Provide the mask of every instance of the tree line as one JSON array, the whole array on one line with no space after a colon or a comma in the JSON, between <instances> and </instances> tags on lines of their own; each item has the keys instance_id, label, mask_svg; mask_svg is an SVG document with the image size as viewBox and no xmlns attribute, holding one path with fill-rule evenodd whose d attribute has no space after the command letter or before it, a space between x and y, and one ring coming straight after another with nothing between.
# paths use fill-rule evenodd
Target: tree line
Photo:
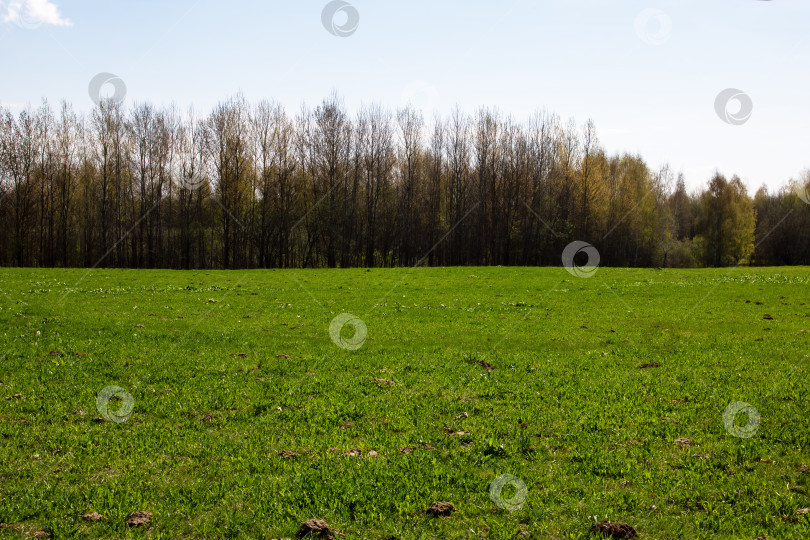
<instances>
[{"instance_id":1,"label":"tree line","mask_svg":"<svg viewBox=\"0 0 810 540\"><path fill-rule=\"evenodd\" d=\"M664 165L653 170L639 155L609 154L601 146L594 123L563 122L553 113L539 112L523 123L486 107L470 115L457 109L448 117L427 120L412 106L392 111L378 104L365 105L352 115L335 93L313 108L304 106L294 115L272 101L249 103L240 95L220 103L206 116L138 102L130 107L108 98L84 116L63 101L55 112L47 101L14 114L0 107L0 266L176 268L376 267L426 265L559 265L564 247L574 240L588 241L599 250L602 265L648 267L810 264L810 204L806 204L810 171L771 194L764 186L752 198L739 178L716 173L701 192L687 192L684 177Z\"/></svg>"}]
</instances>

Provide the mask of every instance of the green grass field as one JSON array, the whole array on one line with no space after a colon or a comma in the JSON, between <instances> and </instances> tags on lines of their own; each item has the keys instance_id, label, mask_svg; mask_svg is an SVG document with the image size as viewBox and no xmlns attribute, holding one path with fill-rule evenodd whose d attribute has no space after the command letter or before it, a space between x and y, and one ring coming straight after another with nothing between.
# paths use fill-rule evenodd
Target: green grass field
<instances>
[{"instance_id":1,"label":"green grass field","mask_svg":"<svg viewBox=\"0 0 810 540\"><path fill-rule=\"evenodd\" d=\"M290 538L311 518L324 519L348 539L417 538L599 538L590 528L602 520L631 524L642 539L810 539L810 474L810 384L807 373L810 344L810 269L637 270L600 268L592 279L575 278L562 268L443 268L439 269L250 271L0 270L0 517L2 537L31 537L42 530L57 538ZM351 324L333 341L329 323L342 312L356 315L367 327L366 341L354 351ZM512 484L493 498L489 486L500 475L512 475L526 485L525 495ZM741 414L724 423L724 410L735 401L750 404L760 416ZM457 511L447 518L428 515L425 510L437 501L452 502ZM136 510L153 513L148 525L130 528L125 521ZM98 394L111 385L126 393L99 408ZM105 516L96 523L81 518L91 511Z\"/></svg>"}]
</instances>

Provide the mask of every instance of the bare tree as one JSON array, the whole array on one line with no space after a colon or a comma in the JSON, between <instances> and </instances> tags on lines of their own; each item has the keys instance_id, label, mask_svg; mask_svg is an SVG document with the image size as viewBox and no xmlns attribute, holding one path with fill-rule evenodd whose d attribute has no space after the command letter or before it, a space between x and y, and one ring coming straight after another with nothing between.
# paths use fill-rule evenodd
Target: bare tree
<instances>
[{"instance_id":1,"label":"bare tree","mask_svg":"<svg viewBox=\"0 0 810 540\"><path fill-rule=\"evenodd\" d=\"M338 211L342 206L341 201L345 194L346 182L350 157L352 128L342 101L337 95L333 94L316 109L313 116L313 124L309 140L312 177L313 210L309 213L317 220L314 226L314 234L317 250L324 253L327 266L333 268L337 266L338 247L341 242L339 235L341 228L341 221Z\"/></svg>"},{"instance_id":2,"label":"bare tree","mask_svg":"<svg viewBox=\"0 0 810 540\"><path fill-rule=\"evenodd\" d=\"M458 227L461 220L467 213L470 164L470 155L468 134L469 128L467 119L457 107L450 118L447 126L446 149L448 165L448 224L449 262L453 265L459 265L465 260L464 245L464 237Z\"/></svg>"},{"instance_id":3,"label":"bare tree","mask_svg":"<svg viewBox=\"0 0 810 540\"><path fill-rule=\"evenodd\" d=\"M422 170L421 165L421 153L424 122L421 112L409 106L397 112L397 121L401 143L398 159L400 165L399 178L399 199L397 223L397 230L400 241L399 246L399 263L409 266L416 262L415 248L417 223L419 216L415 207L417 192L420 183Z\"/></svg>"}]
</instances>

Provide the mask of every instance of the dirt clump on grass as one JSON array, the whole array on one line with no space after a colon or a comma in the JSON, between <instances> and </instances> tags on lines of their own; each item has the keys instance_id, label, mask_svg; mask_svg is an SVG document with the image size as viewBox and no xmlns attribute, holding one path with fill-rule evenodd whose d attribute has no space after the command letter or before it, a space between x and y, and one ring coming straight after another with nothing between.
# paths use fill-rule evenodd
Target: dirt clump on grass
<instances>
[{"instance_id":1,"label":"dirt clump on grass","mask_svg":"<svg viewBox=\"0 0 810 540\"><path fill-rule=\"evenodd\" d=\"M374 378L373 377L372 382L380 386L393 386L397 384L393 381L388 379L382 378Z\"/></svg>"},{"instance_id":2,"label":"dirt clump on grass","mask_svg":"<svg viewBox=\"0 0 810 540\"><path fill-rule=\"evenodd\" d=\"M434 502L427 510L427 513L436 517L443 516L449 516L456 511L455 507L452 503L444 501Z\"/></svg>"},{"instance_id":3,"label":"dirt clump on grass","mask_svg":"<svg viewBox=\"0 0 810 540\"><path fill-rule=\"evenodd\" d=\"M486 369L489 373L494 369L493 365L485 361L477 359L473 357L466 358L466 362L470 364L478 365Z\"/></svg>"},{"instance_id":4,"label":"dirt clump on grass","mask_svg":"<svg viewBox=\"0 0 810 540\"><path fill-rule=\"evenodd\" d=\"M283 450L279 452L279 456L283 459L291 459L296 457L299 455L297 452L289 450Z\"/></svg>"},{"instance_id":5,"label":"dirt clump on grass","mask_svg":"<svg viewBox=\"0 0 810 540\"><path fill-rule=\"evenodd\" d=\"M336 535L342 538L345 536L342 532L329 526L326 521L318 519L311 519L303 523L296 535L297 538L320 538L328 540L335 540Z\"/></svg>"},{"instance_id":6,"label":"dirt clump on grass","mask_svg":"<svg viewBox=\"0 0 810 540\"><path fill-rule=\"evenodd\" d=\"M648 363L644 363L638 366L638 369L642 369L655 368L661 367L661 364L658 362L650 362Z\"/></svg>"},{"instance_id":7,"label":"dirt clump on grass","mask_svg":"<svg viewBox=\"0 0 810 540\"><path fill-rule=\"evenodd\" d=\"M84 515L83 514L82 519L89 521L97 522L106 519L104 516L96 512L90 512Z\"/></svg>"},{"instance_id":8,"label":"dirt clump on grass","mask_svg":"<svg viewBox=\"0 0 810 540\"><path fill-rule=\"evenodd\" d=\"M611 538L618 539L627 539L636 537L636 532L635 528L627 524L621 523L614 523L607 521L603 521L593 525L591 529L593 533L605 535Z\"/></svg>"},{"instance_id":9,"label":"dirt clump on grass","mask_svg":"<svg viewBox=\"0 0 810 540\"><path fill-rule=\"evenodd\" d=\"M673 441L677 444L682 447L687 447L691 445L693 441L690 439L683 437L679 438L677 438Z\"/></svg>"},{"instance_id":10,"label":"dirt clump on grass","mask_svg":"<svg viewBox=\"0 0 810 540\"><path fill-rule=\"evenodd\" d=\"M144 511L136 511L131 514L127 520L126 524L131 527L140 527L145 526L149 524L153 515L152 513Z\"/></svg>"},{"instance_id":11,"label":"dirt clump on grass","mask_svg":"<svg viewBox=\"0 0 810 540\"><path fill-rule=\"evenodd\" d=\"M374 458L379 456L378 452L371 450L367 452L361 449L357 448L353 448L341 454L342 456L349 457L363 457L363 456L367 457Z\"/></svg>"}]
</instances>

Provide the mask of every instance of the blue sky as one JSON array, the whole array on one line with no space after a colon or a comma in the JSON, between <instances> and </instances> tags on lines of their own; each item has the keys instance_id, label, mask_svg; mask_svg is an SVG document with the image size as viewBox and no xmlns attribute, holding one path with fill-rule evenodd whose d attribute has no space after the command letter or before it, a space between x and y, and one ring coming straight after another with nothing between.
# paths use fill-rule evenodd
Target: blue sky
<instances>
[{"instance_id":1,"label":"blue sky","mask_svg":"<svg viewBox=\"0 0 810 540\"><path fill-rule=\"evenodd\" d=\"M506 0L502 3L478 1L350 0L360 19L355 32L343 38L330 34L321 22L326 0L275 1L143 0L134 1L0 0L0 102L15 111L44 97L54 105L66 98L81 112L95 106L87 93L90 80L101 71L115 74L127 84L126 102L148 101L206 112L216 103L240 91L251 101L273 97L295 114L303 102L313 106L335 89L343 96L349 110L375 100L393 108L410 99L431 117L434 110L446 115L455 104L470 113L485 105L522 120L542 108L583 125L588 118L595 120L602 145L610 152L640 153L653 168L667 161L675 171L683 171L690 187L703 186L715 170L740 176L752 192L763 184L775 189L810 166L810 35L810 0ZM715 97L729 87L749 95L753 108L749 119L737 126L723 121L715 110ZM347 21L344 11L334 17L338 26ZM732 100L728 110L733 116L740 105Z\"/></svg>"}]
</instances>

